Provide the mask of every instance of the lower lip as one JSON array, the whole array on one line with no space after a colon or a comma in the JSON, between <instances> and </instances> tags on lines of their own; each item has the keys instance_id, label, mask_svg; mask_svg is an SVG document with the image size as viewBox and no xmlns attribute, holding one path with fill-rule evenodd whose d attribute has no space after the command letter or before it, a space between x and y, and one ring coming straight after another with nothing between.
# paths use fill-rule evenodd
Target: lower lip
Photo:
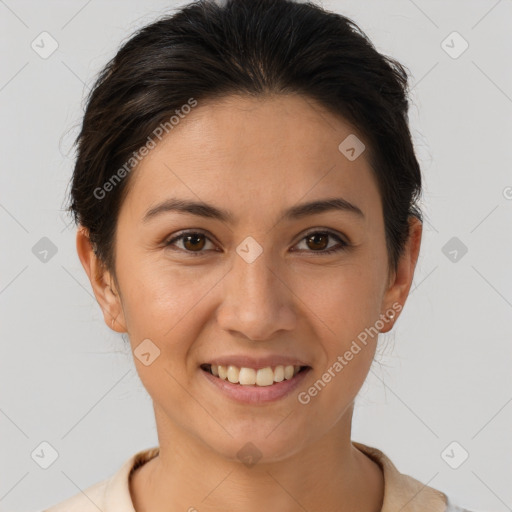
<instances>
[{"instance_id":1,"label":"lower lip","mask_svg":"<svg viewBox=\"0 0 512 512\"><path fill-rule=\"evenodd\" d=\"M251 404L268 403L283 398L289 394L300 385L308 374L311 369L310 367L297 374L291 379L286 380L267 386L246 385L234 384L227 380L224 380L206 371L199 368L200 373L204 375L209 382L210 382L228 397L240 403Z\"/></svg>"}]
</instances>

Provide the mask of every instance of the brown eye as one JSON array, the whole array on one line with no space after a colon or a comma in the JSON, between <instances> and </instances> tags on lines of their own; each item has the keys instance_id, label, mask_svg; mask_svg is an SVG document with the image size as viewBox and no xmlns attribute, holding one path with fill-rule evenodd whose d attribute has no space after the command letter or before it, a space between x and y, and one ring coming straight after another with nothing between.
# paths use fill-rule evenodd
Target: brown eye
<instances>
[{"instance_id":1,"label":"brown eye","mask_svg":"<svg viewBox=\"0 0 512 512\"><path fill-rule=\"evenodd\" d=\"M183 236L183 244L186 249L191 251L200 250L204 247L205 244L204 235L200 234L189 234Z\"/></svg>"},{"instance_id":2,"label":"brown eye","mask_svg":"<svg viewBox=\"0 0 512 512\"><path fill-rule=\"evenodd\" d=\"M190 231L179 234L165 243L165 246L170 248L170 249L187 253L191 255L198 256L204 254L207 250L203 250L208 242L213 245L213 244L207 235L200 232ZM181 243L182 248L177 244Z\"/></svg>"},{"instance_id":3,"label":"brown eye","mask_svg":"<svg viewBox=\"0 0 512 512\"><path fill-rule=\"evenodd\" d=\"M328 244L329 234L319 232L309 235L305 238L309 248L316 250L324 250Z\"/></svg>"},{"instance_id":4,"label":"brown eye","mask_svg":"<svg viewBox=\"0 0 512 512\"><path fill-rule=\"evenodd\" d=\"M349 243L345 242L342 238L333 232L329 231L316 231L308 233L300 242L299 245L302 243L306 245L306 249L300 251L303 252L318 253L319 256L334 253L342 250L348 247ZM329 240L333 240L339 243L335 244L329 245Z\"/></svg>"}]
</instances>

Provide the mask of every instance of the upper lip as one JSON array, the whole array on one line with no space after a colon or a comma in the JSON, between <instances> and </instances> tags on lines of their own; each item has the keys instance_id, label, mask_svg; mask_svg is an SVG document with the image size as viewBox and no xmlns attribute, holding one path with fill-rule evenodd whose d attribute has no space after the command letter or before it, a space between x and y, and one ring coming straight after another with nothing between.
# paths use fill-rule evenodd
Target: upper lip
<instances>
[{"instance_id":1,"label":"upper lip","mask_svg":"<svg viewBox=\"0 0 512 512\"><path fill-rule=\"evenodd\" d=\"M295 366L310 366L302 360L291 356L270 355L262 357L255 357L240 355L227 355L225 356L218 356L209 360L202 364L230 366L231 365L236 366L240 368L243 367L257 369L268 367L274 367L281 365L286 366L290 365Z\"/></svg>"}]
</instances>

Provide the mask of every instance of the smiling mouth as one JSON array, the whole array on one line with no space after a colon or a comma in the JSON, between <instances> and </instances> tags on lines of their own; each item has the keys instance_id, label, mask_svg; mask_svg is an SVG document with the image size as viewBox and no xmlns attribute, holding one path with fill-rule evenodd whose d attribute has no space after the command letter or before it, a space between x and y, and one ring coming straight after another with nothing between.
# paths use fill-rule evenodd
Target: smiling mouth
<instances>
[{"instance_id":1,"label":"smiling mouth","mask_svg":"<svg viewBox=\"0 0 512 512\"><path fill-rule=\"evenodd\" d=\"M278 365L274 367L268 367L257 369L242 367L237 367L233 365L228 366L207 364L203 364L199 367L204 371L222 380L235 384L246 386L253 386L257 387L274 385L285 380L292 380L297 374L312 369L308 366Z\"/></svg>"}]
</instances>

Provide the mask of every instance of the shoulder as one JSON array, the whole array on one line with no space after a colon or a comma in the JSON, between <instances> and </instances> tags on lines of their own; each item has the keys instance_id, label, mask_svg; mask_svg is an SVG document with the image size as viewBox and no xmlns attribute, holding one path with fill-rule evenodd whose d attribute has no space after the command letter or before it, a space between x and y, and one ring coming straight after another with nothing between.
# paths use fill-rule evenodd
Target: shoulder
<instances>
[{"instance_id":1,"label":"shoulder","mask_svg":"<svg viewBox=\"0 0 512 512\"><path fill-rule=\"evenodd\" d=\"M362 444L363 443L352 442L352 444L366 455L379 464L383 472L385 493L381 512L395 512L399 510L402 512L474 512L456 505L457 500L452 500L444 493L432 487L427 486L418 480L408 475L401 473L388 457L379 449Z\"/></svg>"},{"instance_id":2,"label":"shoulder","mask_svg":"<svg viewBox=\"0 0 512 512\"><path fill-rule=\"evenodd\" d=\"M384 478L384 496L382 512L393 512L397 510L404 512L446 512L447 500L446 495L438 490L428 486L408 475L402 474L387 456L379 449L359 443L353 441L353 445L367 456L376 462L381 468Z\"/></svg>"},{"instance_id":3,"label":"shoulder","mask_svg":"<svg viewBox=\"0 0 512 512\"><path fill-rule=\"evenodd\" d=\"M470 510L457 505L456 503L457 501L455 498L453 501L451 496L447 496L447 507L445 512L475 512L477 511Z\"/></svg>"},{"instance_id":4,"label":"shoulder","mask_svg":"<svg viewBox=\"0 0 512 512\"><path fill-rule=\"evenodd\" d=\"M352 444L380 466L384 477L384 496L382 512L393 512L397 510L401 510L401 512L446 512L447 500L446 495L438 490L428 486L408 475L402 474L387 456L379 449L359 443L353 442Z\"/></svg>"},{"instance_id":5,"label":"shoulder","mask_svg":"<svg viewBox=\"0 0 512 512\"><path fill-rule=\"evenodd\" d=\"M105 479L89 487L83 491L67 499L44 510L43 512L97 512L99 507L102 511L104 504L104 500L105 490L108 485L109 479Z\"/></svg>"},{"instance_id":6,"label":"shoulder","mask_svg":"<svg viewBox=\"0 0 512 512\"><path fill-rule=\"evenodd\" d=\"M46 509L40 512L98 512L99 509L103 512L134 512L133 504L130 492L130 478L133 471L159 453L159 447L152 448L140 451L133 455L123 463L119 470L110 477L94 484L65 500Z\"/></svg>"}]
</instances>

